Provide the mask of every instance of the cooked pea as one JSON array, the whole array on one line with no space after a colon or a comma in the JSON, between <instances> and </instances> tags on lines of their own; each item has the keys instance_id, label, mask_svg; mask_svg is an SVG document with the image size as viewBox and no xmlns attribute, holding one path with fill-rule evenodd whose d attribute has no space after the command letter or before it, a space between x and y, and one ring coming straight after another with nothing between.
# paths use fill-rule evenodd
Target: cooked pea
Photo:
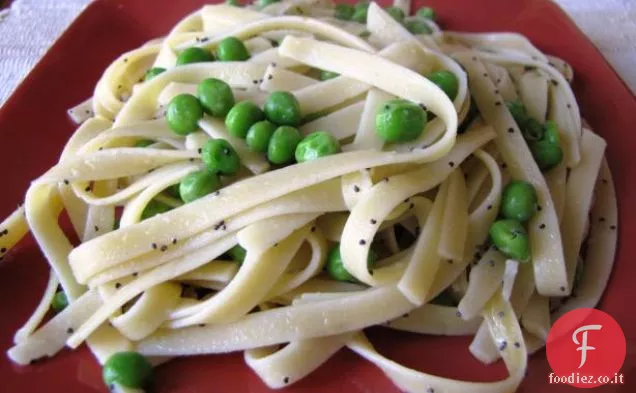
<instances>
[{"instance_id":1,"label":"cooked pea","mask_svg":"<svg viewBox=\"0 0 636 393\"><path fill-rule=\"evenodd\" d=\"M208 51L204 49L197 47L191 47L184 50L178 55L176 63L177 66L182 65L201 62L209 62L214 61L213 55Z\"/></svg>"},{"instance_id":2,"label":"cooked pea","mask_svg":"<svg viewBox=\"0 0 636 393\"><path fill-rule=\"evenodd\" d=\"M556 145L560 145L560 136L557 124L553 121L547 121L544 126L544 134L542 138L548 142Z\"/></svg>"},{"instance_id":3,"label":"cooked pea","mask_svg":"<svg viewBox=\"0 0 636 393\"><path fill-rule=\"evenodd\" d=\"M521 131L526 141L535 141L539 140L543 138L544 130L544 126L536 120L534 118L528 117L524 124L521 127Z\"/></svg>"},{"instance_id":4,"label":"cooked pea","mask_svg":"<svg viewBox=\"0 0 636 393\"><path fill-rule=\"evenodd\" d=\"M413 34L431 34L432 32L429 26L425 22L420 19L412 19L405 22L404 21L404 25L407 30Z\"/></svg>"},{"instance_id":5,"label":"cooked pea","mask_svg":"<svg viewBox=\"0 0 636 393\"><path fill-rule=\"evenodd\" d=\"M261 109L257 105L250 101L243 101L236 104L228 113L225 120L225 124L229 133L234 136L241 138L245 138L250 127L255 123L265 119L265 115Z\"/></svg>"},{"instance_id":6,"label":"cooked pea","mask_svg":"<svg viewBox=\"0 0 636 393\"><path fill-rule=\"evenodd\" d=\"M249 52L243 42L235 37L228 37L220 41L217 47L216 51L218 60L223 61L243 61L248 60L250 56Z\"/></svg>"},{"instance_id":7,"label":"cooked pea","mask_svg":"<svg viewBox=\"0 0 636 393\"><path fill-rule=\"evenodd\" d=\"M296 147L301 140L301 136L299 132L296 128L289 126L281 126L276 129L269 141L267 152L267 157L269 161L275 164L285 164L290 162L293 160Z\"/></svg>"},{"instance_id":8,"label":"cooked pea","mask_svg":"<svg viewBox=\"0 0 636 393\"><path fill-rule=\"evenodd\" d=\"M457 78L454 74L448 71L438 71L430 73L427 77L428 79L442 89L451 100L454 100L457 95L458 91L459 85Z\"/></svg>"},{"instance_id":9,"label":"cooked pea","mask_svg":"<svg viewBox=\"0 0 636 393\"><path fill-rule=\"evenodd\" d=\"M118 352L110 356L104 365L103 370L103 380L108 387L116 384L125 387L139 389L147 385L151 378L153 369L151 363L142 355L136 352Z\"/></svg>"},{"instance_id":10,"label":"cooked pea","mask_svg":"<svg viewBox=\"0 0 636 393\"><path fill-rule=\"evenodd\" d=\"M278 125L282 125L295 126L299 125L302 117L300 108L300 104L296 98L292 93L283 91L276 91L269 95L264 105L264 111L268 120Z\"/></svg>"},{"instance_id":11,"label":"cooked pea","mask_svg":"<svg viewBox=\"0 0 636 393\"><path fill-rule=\"evenodd\" d=\"M422 134L427 121L427 116L425 111L418 105L406 100L396 99L387 102L376 116L376 133L384 140L388 142L403 142L415 140Z\"/></svg>"},{"instance_id":12,"label":"cooked pea","mask_svg":"<svg viewBox=\"0 0 636 393\"><path fill-rule=\"evenodd\" d=\"M154 68L150 68L145 74L144 77L144 81L148 81L152 79L156 76L166 71L166 69L161 67L152 67Z\"/></svg>"},{"instance_id":13,"label":"cooked pea","mask_svg":"<svg viewBox=\"0 0 636 393\"><path fill-rule=\"evenodd\" d=\"M239 0L226 0L225 3L229 5L237 7L241 7Z\"/></svg>"},{"instance_id":14,"label":"cooked pea","mask_svg":"<svg viewBox=\"0 0 636 393\"><path fill-rule=\"evenodd\" d=\"M267 152L269 141L273 134L276 128L274 124L266 120L263 120L252 125L248 131L246 138L246 142L250 150L263 153Z\"/></svg>"},{"instance_id":15,"label":"cooked pea","mask_svg":"<svg viewBox=\"0 0 636 393\"><path fill-rule=\"evenodd\" d=\"M335 6L335 16L337 19L346 20L351 20L352 17L355 12L355 10L354 6L347 4L339 4Z\"/></svg>"},{"instance_id":16,"label":"cooked pea","mask_svg":"<svg viewBox=\"0 0 636 393\"><path fill-rule=\"evenodd\" d=\"M503 219L494 222L491 226L489 232L490 238L496 248L508 257L521 262L527 262L530 258L530 250L528 236L525 229L519 221L512 219Z\"/></svg>"},{"instance_id":17,"label":"cooked pea","mask_svg":"<svg viewBox=\"0 0 636 393\"><path fill-rule=\"evenodd\" d=\"M239 170L241 165L239 157L232 145L226 139L209 139L203 147L201 155L203 161L209 170L224 175L235 175Z\"/></svg>"},{"instance_id":18,"label":"cooked pea","mask_svg":"<svg viewBox=\"0 0 636 393\"><path fill-rule=\"evenodd\" d=\"M332 247L328 255L327 263L326 268L329 275L334 279L340 281L344 281L357 282L357 280L348 272L344 266L341 255L340 248L340 244L338 243ZM375 263L377 256L373 250L374 249L370 249L367 261L367 265L370 267Z\"/></svg>"},{"instance_id":19,"label":"cooked pea","mask_svg":"<svg viewBox=\"0 0 636 393\"><path fill-rule=\"evenodd\" d=\"M246 250L241 246L237 244L233 248L228 251L228 255L235 261L241 263L245 260L246 254Z\"/></svg>"},{"instance_id":20,"label":"cooked pea","mask_svg":"<svg viewBox=\"0 0 636 393\"><path fill-rule=\"evenodd\" d=\"M134 146L134 147L143 148L153 144L155 142L152 140L147 139L143 139L138 141L137 141Z\"/></svg>"},{"instance_id":21,"label":"cooked pea","mask_svg":"<svg viewBox=\"0 0 636 393\"><path fill-rule=\"evenodd\" d=\"M296 161L300 163L302 162L314 160L322 157L338 153L340 150L340 145L337 139L335 138L329 133L325 131L317 131L306 136L297 146L295 150L295 155Z\"/></svg>"},{"instance_id":22,"label":"cooked pea","mask_svg":"<svg viewBox=\"0 0 636 393\"><path fill-rule=\"evenodd\" d=\"M337 74L339 73L331 72L332 71L321 70L320 75L320 80L323 81L335 78L341 75Z\"/></svg>"},{"instance_id":23,"label":"cooked pea","mask_svg":"<svg viewBox=\"0 0 636 393\"><path fill-rule=\"evenodd\" d=\"M419 17L429 19L435 21L437 17L436 13L432 8L428 7L422 7L416 12L416 16Z\"/></svg>"},{"instance_id":24,"label":"cooked pea","mask_svg":"<svg viewBox=\"0 0 636 393\"><path fill-rule=\"evenodd\" d=\"M141 215L141 221L152 217L156 215L164 213L168 211L172 210L172 207L160 201L153 199L146 206L143 211Z\"/></svg>"},{"instance_id":25,"label":"cooked pea","mask_svg":"<svg viewBox=\"0 0 636 393\"><path fill-rule=\"evenodd\" d=\"M385 8L385 11L395 20L401 24L404 19L405 15L404 11L401 8L397 7L392 6Z\"/></svg>"},{"instance_id":26,"label":"cooked pea","mask_svg":"<svg viewBox=\"0 0 636 393\"><path fill-rule=\"evenodd\" d=\"M235 104L235 99L231 87L224 81L214 78L207 78L197 86L197 93L202 107L205 112L215 117L224 118L230 110Z\"/></svg>"},{"instance_id":27,"label":"cooked pea","mask_svg":"<svg viewBox=\"0 0 636 393\"><path fill-rule=\"evenodd\" d=\"M56 293L51 303L51 308L56 312L60 312L68 306L68 300L66 295L64 291L62 290L61 290L57 292Z\"/></svg>"},{"instance_id":28,"label":"cooked pea","mask_svg":"<svg viewBox=\"0 0 636 393\"><path fill-rule=\"evenodd\" d=\"M196 131L198 128L198 122L203 116L203 109L199 101L195 96L188 94L180 94L173 98L168 105L166 116L167 122L172 131L180 135L186 135Z\"/></svg>"},{"instance_id":29,"label":"cooked pea","mask_svg":"<svg viewBox=\"0 0 636 393\"><path fill-rule=\"evenodd\" d=\"M260 9L267 7L267 6L281 1L279 0L257 0L257 4L258 8L262 8Z\"/></svg>"},{"instance_id":30,"label":"cooked pea","mask_svg":"<svg viewBox=\"0 0 636 393\"><path fill-rule=\"evenodd\" d=\"M535 189L530 183L520 180L513 180L503 189L501 204L501 215L506 218L510 219L514 219L522 223L528 221L535 213L537 209L537 197Z\"/></svg>"},{"instance_id":31,"label":"cooked pea","mask_svg":"<svg viewBox=\"0 0 636 393\"><path fill-rule=\"evenodd\" d=\"M179 190L181 199L186 203L192 202L213 192L220 188L221 184L217 174L208 170L201 170L189 174L181 181Z\"/></svg>"},{"instance_id":32,"label":"cooked pea","mask_svg":"<svg viewBox=\"0 0 636 393\"><path fill-rule=\"evenodd\" d=\"M365 10L369 8L370 4L370 2L365 0L364 0L357 2L354 6L355 10L357 11L363 9Z\"/></svg>"}]
</instances>

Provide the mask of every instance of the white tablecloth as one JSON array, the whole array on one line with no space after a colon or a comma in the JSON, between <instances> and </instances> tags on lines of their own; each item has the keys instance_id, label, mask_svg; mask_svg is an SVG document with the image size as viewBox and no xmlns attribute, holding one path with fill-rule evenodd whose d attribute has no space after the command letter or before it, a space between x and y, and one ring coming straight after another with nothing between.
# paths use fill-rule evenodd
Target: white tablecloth
<instances>
[{"instance_id":1,"label":"white tablecloth","mask_svg":"<svg viewBox=\"0 0 636 393\"><path fill-rule=\"evenodd\" d=\"M38 61L52 43L68 25L91 0L15 0L10 8L0 12L0 105L7 99L16 86ZM605 56L631 88L636 92L636 0L556 0L572 17Z\"/></svg>"}]
</instances>

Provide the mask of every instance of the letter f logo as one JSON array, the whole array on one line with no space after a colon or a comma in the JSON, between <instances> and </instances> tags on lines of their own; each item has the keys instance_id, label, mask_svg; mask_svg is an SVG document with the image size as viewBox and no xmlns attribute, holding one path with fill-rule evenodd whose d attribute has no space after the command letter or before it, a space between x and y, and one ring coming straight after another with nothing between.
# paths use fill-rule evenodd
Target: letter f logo
<instances>
[{"instance_id":1,"label":"letter f logo","mask_svg":"<svg viewBox=\"0 0 636 393\"><path fill-rule=\"evenodd\" d=\"M581 351L581 362L578 368L580 369L586 362L586 357L587 351L597 349L594 347L587 345L588 339L588 330L601 330L602 325L585 325L575 330L572 336L572 341L576 344L581 346L577 348L577 351ZM577 339L577 335L582 331L582 338L581 342Z\"/></svg>"}]
</instances>

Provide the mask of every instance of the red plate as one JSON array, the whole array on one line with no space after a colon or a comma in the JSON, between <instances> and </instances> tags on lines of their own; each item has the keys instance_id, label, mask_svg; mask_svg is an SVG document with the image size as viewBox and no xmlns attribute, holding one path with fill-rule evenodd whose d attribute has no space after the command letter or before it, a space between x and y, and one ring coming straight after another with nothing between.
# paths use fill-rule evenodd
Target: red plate
<instances>
[{"instance_id":1,"label":"red plate","mask_svg":"<svg viewBox=\"0 0 636 393\"><path fill-rule=\"evenodd\" d=\"M21 202L28 183L55 163L65 142L74 130L65 110L91 95L93 87L106 66L120 53L138 46L150 38L163 35L182 17L204 4L198 0L97 0L90 5L55 44L0 111L0 168L4 168L3 191L0 195L0 216L6 216ZM438 11L442 26L448 29L468 31L516 31L526 35L543 51L560 56L569 62L575 70L575 91L585 117L608 142L608 155L619 197L620 217L619 246L615 270L600 308L612 315L621 325L627 338L627 358L622 370L627 386L604 386L598 391L615 392L636 392L636 317L633 312L636 296L633 280L636 275L636 202L636 136L633 132L636 122L636 100L598 51L567 16L549 0L492 0L488 1L456 0L433 0L426 2ZM373 330L370 335L380 351L409 366L448 377L488 382L506 375L502 364L486 367L471 357L468 348L469 338L440 338ZM86 348L75 351L67 351L34 366L20 367L11 364L5 356L0 356L0 380L2 391L24 393L50 391L77 392L107 391L101 381L99 367ZM244 365L241 354L209 356L176 360L158 368L154 392L268 392L268 388ZM37 303L47 278L46 265L33 241L29 238L8 254L0 265L0 296L2 300L0 330L0 348L4 351L10 347L15 330L26 320ZM347 350L343 350L308 378L286 390L296 392L321 392L374 393L399 391L376 368ZM548 385L549 367L542 352L531 359L528 375L520 392L549 392L572 391L571 387Z\"/></svg>"}]
</instances>

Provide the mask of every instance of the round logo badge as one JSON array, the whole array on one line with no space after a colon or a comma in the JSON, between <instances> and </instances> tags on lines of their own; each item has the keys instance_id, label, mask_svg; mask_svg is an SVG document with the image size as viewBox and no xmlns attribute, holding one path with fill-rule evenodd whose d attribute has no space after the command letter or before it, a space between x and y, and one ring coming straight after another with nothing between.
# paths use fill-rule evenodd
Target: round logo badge
<instances>
[{"instance_id":1,"label":"round logo badge","mask_svg":"<svg viewBox=\"0 0 636 393\"><path fill-rule=\"evenodd\" d=\"M618 323L607 313L594 309L576 309L565 314L554 323L547 338L546 349L548 361L553 371L550 377L550 381L556 383L566 383L572 386L582 388L593 388L609 383L622 383L622 376L618 374L624 362L626 354L626 342L624 334Z\"/></svg>"}]
</instances>

